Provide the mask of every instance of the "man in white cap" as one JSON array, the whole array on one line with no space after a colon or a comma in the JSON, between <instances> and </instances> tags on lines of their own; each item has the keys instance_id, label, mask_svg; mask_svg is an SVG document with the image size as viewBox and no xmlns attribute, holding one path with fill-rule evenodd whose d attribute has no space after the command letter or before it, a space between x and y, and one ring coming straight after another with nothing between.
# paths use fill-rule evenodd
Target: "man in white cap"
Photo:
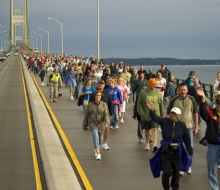
<instances>
[{"instance_id":1,"label":"man in white cap","mask_svg":"<svg viewBox=\"0 0 220 190\"><path fill-rule=\"evenodd\" d=\"M181 115L180 120L184 122L189 132L191 140L191 145L193 148L193 135L199 134L198 133L198 116L197 103L194 97L187 94L188 92L187 84L185 83L180 83L177 89L179 93L177 96L173 97L169 104L167 108L167 118L171 117L170 116L170 112L173 107L178 107L181 111L182 114ZM189 175L191 175L192 171L190 166L189 171L187 171L188 176ZM181 171L180 174L183 178L184 175L184 172ZM194 129L193 126L193 121L194 123Z\"/></svg>"},{"instance_id":2,"label":"man in white cap","mask_svg":"<svg viewBox=\"0 0 220 190\"><path fill-rule=\"evenodd\" d=\"M193 150L191 145L191 141L189 133L184 122L180 121L181 111L178 107L174 107L171 109L169 118L162 118L158 116L155 112L153 103L147 100L146 104L150 111L150 118L161 126L161 132L162 138L161 145L154 157L150 161L151 169L153 174L155 178L160 176L160 171L162 167L163 172L162 177L162 183L164 190L169 190L171 185L172 190L179 190L179 177L180 179L179 173L180 169L186 172L191 164L192 162ZM163 167L158 166L157 163L161 164ZM185 145L186 151L183 145L183 141ZM171 175L172 176L171 183L170 180ZM172 172L170 171L172 167Z\"/></svg>"}]
</instances>

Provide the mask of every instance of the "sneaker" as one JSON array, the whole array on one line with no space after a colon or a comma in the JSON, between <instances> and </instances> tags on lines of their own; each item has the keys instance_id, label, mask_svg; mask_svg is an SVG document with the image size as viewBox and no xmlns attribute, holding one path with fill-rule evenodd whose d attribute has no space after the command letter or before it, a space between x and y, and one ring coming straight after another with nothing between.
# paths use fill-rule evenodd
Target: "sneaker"
<instances>
[{"instance_id":1,"label":"sneaker","mask_svg":"<svg viewBox=\"0 0 220 190\"><path fill-rule=\"evenodd\" d=\"M96 150L94 148L95 158L97 155Z\"/></svg>"},{"instance_id":2,"label":"sneaker","mask_svg":"<svg viewBox=\"0 0 220 190\"><path fill-rule=\"evenodd\" d=\"M218 169L220 169L220 165L218 165Z\"/></svg>"},{"instance_id":3,"label":"sneaker","mask_svg":"<svg viewBox=\"0 0 220 190\"><path fill-rule=\"evenodd\" d=\"M43 83L40 85L45 86L45 84Z\"/></svg>"},{"instance_id":4,"label":"sneaker","mask_svg":"<svg viewBox=\"0 0 220 190\"><path fill-rule=\"evenodd\" d=\"M143 139L139 139L139 142L143 143Z\"/></svg>"},{"instance_id":5,"label":"sneaker","mask_svg":"<svg viewBox=\"0 0 220 190\"><path fill-rule=\"evenodd\" d=\"M74 99L72 95L70 100L73 101Z\"/></svg>"},{"instance_id":6,"label":"sneaker","mask_svg":"<svg viewBox=\"0 0 220 190\"><path fill-rule=\"evenodd\" d=\"M113 129L113 126L110 126L110 129Z\"/></svg>"},{"instance_id":7,"label":"sneaker","mask_svg":"<svg viewBox=\"0 0 220 190\"><path fill-rule=\"evenodd\" d=\"M158 149L157 146L154 146L153 151L152 149L153 154L154 152L155 154Z\"/></svg>"},{"instance_id":8,"label":"sneaker","mask_svg":"<svg viewBox=\"0 0 220 190\"><path fill-rule=\"evenodd\" d=\"M52 99L51 97L50 102L53 102L53 98Z\"/></svg>"},{"instance_id":9,"label":"sneaker","mask_svg":"<svg viewBox=\"0 0 220 190\"><path fill-rule=\"evenodd\" d=\"M114 127L117 129L119 129L118 125Z\"/></svg>"},{"instance_id":10,"label":"sneaker","mask_svg":"<svg viewBox=\"0 0 220 190\"><path fill-rule=\"evenodd\" d=\"M107 143L103 143L102 146L105 150L109 150L109 147Z\"/></svg>"},{"instance_id":11,"label":"sneaker","mask_svg":"<svg viewBox=\"0 0 220 190\"><path fill-rule=\"evenodd\" d=\"M101 154L97 154L96 156L96 160L101 160Z\"/></svg>"},{"instance_id":12,"label":"sneaker","mask_svg":"<svg viewBox=\"0 0 220 190\"><path fill-rule=\"evenodd\" d=\"M184 172L180 171L179 173L181 177L184 177Z\"/></svg>"},{"instance_id":13,"label":"sneaker","mask_svg":"<svg viewBox=\"0 0 220 190\"><path fill-rule=\"evenodd\" d=\"M145 151L149 151L150 149L150 144L147 144L145 147Z\"/></svg>"},{"instance_id":14,"label":"sneaker","mask_svg":"<svg viewBox=\"0 0 220 190\"><path fill-rule=\"evenodd\" d=\"M58 95L58 97L61 97L62 95L63 94L59 92Z\"/></svg>"},{"instance_id":15,"label":"sneaker","mask_svg":"<svg viewBox=\"0 0 220 190\"><path fill-rule=\"evenodd\" d=\"M188 175L191 175L192 171L190 166L189 169L187 172Z\"/></svg>"},{"instance_id":16,"label":"sneaker","mask_svg":"<svg viewBox=\"0 0 220 190\"><path fill-rule=\"evenodd\" d=\"M54 97L53 102L57 102L56 97L55 99Z\"/></svg>"},{"instance_id":17,"label":"sneaker","mask_svg":"<svg viewBox=\"0 0 220 190\"><path fill-rule=\"evenodd\" d=\"M122 119L120 119L120 123L123 124L124 122L124 120Z\"/></svg>"}]
</instances>

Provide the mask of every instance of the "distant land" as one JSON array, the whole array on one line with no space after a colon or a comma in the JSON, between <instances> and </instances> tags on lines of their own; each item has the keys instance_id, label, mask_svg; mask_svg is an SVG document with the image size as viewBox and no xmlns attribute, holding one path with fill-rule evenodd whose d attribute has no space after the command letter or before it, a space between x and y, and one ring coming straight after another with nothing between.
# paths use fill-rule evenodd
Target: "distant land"
<instances>
[{"instance_id":1,"label":"distant land","mask_svg":"<svg viewBox=\"0 0 220 190\"><path fill-rule=\"evenodd\" d=\"M104 59L104 61L109 64L112 62L113 62L116 64L122 61L125 65L131 65L129 64L136 65L160 65L163 63L166 65L220 65L220 60L209 60L201 59L203 60L197 59L185 59L167 58L144 58L136 59L118 58L108 58Z\"/></svg>"}]
</instances>

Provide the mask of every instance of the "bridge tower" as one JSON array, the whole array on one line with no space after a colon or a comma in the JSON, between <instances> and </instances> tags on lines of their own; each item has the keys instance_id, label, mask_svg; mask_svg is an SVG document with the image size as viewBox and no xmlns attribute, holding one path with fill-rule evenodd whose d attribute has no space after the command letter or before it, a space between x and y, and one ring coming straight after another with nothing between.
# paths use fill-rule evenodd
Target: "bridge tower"
<instances>
[{"instance_id":1,"label":"bridge tower","mask_svg":"<svg viewBox=\"0 0 220 190\"><path fill-rule=\"evenodd\" d=\"M21 40L23 44L24 44L29 47L30 47L30 41L29 24L29 0L24 0L24 7L25 8L21 9L14 8L13 1L14 0L9 0L9 47L11 47L17 40ZM22 35L20 36L18 36L16 32L16 27L18 26L22 26Z\"/></svg>"}]
</instances>

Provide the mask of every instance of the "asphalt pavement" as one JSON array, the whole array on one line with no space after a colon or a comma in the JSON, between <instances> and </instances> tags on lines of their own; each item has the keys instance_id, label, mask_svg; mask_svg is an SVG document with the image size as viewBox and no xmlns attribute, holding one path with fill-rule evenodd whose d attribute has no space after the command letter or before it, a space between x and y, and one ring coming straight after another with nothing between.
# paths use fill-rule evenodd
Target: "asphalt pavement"
<instances>
[{"instance_id":1,"label":"asphalt pavement","mask_svg":"<svg viewBox=\"0 0 220 190\"><path fill-rule=\"evenodd\" d=\"M153 178L149 165L149 159L153 157L154 154L150 151L144 151L145 143L139 143L137 136L137 121L132 119L133 111L133 105L131 101L126 105L125 123L119 125L119 130L110 130L109 135L108 142L110 149L109 151L101 150L102 160L96 162L93 150L92 135L90 131L82 131L83 111L82 107L77 107L77 100L70 101L69 89L64 84L61 90L63 95L58 98L58 102L49 102L49 88L46 86L40 86L40 87L67 137L92 187L96 190L134 190L138 189L159 190L163 189L161 183L161 178ZM207 190L211 189L209 185L207 174L206 153L206 148L198 143L200 139L204 136L205 128L204 122L202 122L202 126L198 135L194 137L194 153L192 169L192 175L186 175L180 179L180 190L186 189L191 190ZM166 113L166 109L168 102L164 100L164 110ZM40 85L40 79L38 75L34 76ZM161 139L160 132L158 132L158 144Z\"/></svg>"}]
</instances>

